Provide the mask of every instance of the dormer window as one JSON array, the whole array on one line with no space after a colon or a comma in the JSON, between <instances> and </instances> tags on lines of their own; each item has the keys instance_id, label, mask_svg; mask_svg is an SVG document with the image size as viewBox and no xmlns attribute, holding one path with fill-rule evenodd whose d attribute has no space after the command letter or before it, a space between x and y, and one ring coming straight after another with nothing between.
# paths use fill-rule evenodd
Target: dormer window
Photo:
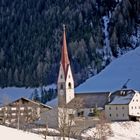
<instances>
[{"instance_id":1,"label":"dormer window","mask_svg":"<svg viewBox=\"0 0 140 140\"><path fill-rule=\"evenodd\" d=\"M69 81L68 86L68 88L71 89L72 87L71 88L71 83Z\"/></svg>"}]
</instances>

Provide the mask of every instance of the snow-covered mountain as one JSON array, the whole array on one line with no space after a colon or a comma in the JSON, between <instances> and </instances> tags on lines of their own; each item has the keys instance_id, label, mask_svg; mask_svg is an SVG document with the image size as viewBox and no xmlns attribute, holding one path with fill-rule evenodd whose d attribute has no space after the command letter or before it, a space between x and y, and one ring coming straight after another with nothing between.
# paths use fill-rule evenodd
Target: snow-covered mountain
<instances>
[{"instance_id":1,"label":"snow-covered mountain","mask_svg":"<svg viewBox=\"0 0 140 140\"><path fill-rule=\"evenodd\" d=\"M129 78L129 80L127 84L127 88L131 88L136 90L140 90L140 46L137 48L129 52L117 59L113 61L103 70L98 74L97 75L90 78L85 82L76 88L76 92L85 92L102 91L112 91L117 90L122 88L122 87L126 82Z\"/></svg>"},{"instance_id":2,"label":"snow-covered mountain","mask_svg":"<svg viewBox=\"0 0 140 140\"><path fill-rule=\"evenodd\" d=\"M130 79L128 83L127 84L127 88L132 88L136 90L140 90L140 47L139 47L134 50L131 51L117 59L112 61L107 67L98 74L97 75L90 78L87 81L76 88L76 92L80 93L81 92L85 92L104 91L112 91L116 90L121 89L125 82L129 79ZM35 90L32 88L24 88L10 87L8 88L0 89L0 102L7 100L9 101L10 100L11 101L21 97L30 97L31 93ZM45 88L52 88L56 87L56 85L52 85L47 87Z\"/></svg>"}]
</instances>

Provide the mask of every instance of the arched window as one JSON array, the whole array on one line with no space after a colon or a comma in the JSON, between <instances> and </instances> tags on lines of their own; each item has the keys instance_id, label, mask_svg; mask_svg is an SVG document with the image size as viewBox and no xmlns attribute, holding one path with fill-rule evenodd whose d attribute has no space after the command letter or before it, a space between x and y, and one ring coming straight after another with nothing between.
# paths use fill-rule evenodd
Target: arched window
<instances>
[{"instance_id":1,"label":"arched window","mask_svg":"<svg viewBox=\"0 0 140 140\"><path fill-rule=\"evenodd\" d=\"M71 83L69 81L68 86L68 88L71 89L72 87L71 88Z\"/></svg>"},{"instance_id":2,"label":"arched window","mask_svg":"<svg viewBox=\"0 0 140 140\"><path fill-rule=\"evenodd\" d=\"M63 89L63 84L61 84L60 87L60 89Z\"/></svg>"}]
</instances>

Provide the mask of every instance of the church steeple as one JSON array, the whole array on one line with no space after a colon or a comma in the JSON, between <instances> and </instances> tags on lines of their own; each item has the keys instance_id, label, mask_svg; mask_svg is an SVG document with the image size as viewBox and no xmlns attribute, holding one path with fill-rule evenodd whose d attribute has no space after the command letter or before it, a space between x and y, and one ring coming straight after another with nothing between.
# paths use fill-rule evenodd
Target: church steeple
<instances>
[{"instance_id":1,"label":"church steeple","mask_svg":"<svg viewBox=\"0 0 140 140\"><path fill-rule=\"evenodd\" d=\"M68 55L67 46L66 38L65 25L63 25L63 44L62 49L61 60L61 64L62 64L65 76L65 78L66 78L68 67L68 66L70 63Z\"/></svg>"},{"instance_id":2,"label":"church steeple","mask_svg":"<svg viewBox=\"0 0 140 140\"><path fill-rule=\"evenodd\" d=\"M72 73L69 59L68 54L67 45L66 38L65 25L63 25L63 42L62 46L61 59L59 72L57 85L58 97L58 106L63 106L70 102L74 97L74 82Z\"/></svg>"}]
</instances>

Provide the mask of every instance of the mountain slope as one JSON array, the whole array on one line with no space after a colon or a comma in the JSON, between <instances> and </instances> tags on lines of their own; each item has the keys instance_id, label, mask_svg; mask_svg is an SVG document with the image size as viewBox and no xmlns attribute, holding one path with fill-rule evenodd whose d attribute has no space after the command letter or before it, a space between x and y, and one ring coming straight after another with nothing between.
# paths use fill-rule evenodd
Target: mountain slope
<instances>
[{"instance_id":1,"label":"mountain slope","mask_svg":"<svg viewBox=\"0 0 140 140\"><path fill-rule=\"evenodd\" d=\"M128 0L52 0L1 0L0 3L0 87L16 86L25 87L32 87L50 84L56 81L60 59L60 55L62 34L62 24L66 23L67 33L67 40L69 52L69 56L71 60L76 85L82 82L90 76L96 74L102 70L106 65L110 63L112 57L118 57L119 53L137 47L138 42L133 46L130 39L132 34L137 35L137 30L136 25L140 23L139 18L140 8L140 1Z\"/></svg>"},{"instance_id":2,"label":"mountain slope","mask_svg":"<svg viewBox=\"0 0 140 140\"><path fill-rule=\"evenodd\" d=\"M132 88L136 90L140 90L140 47L139 47L134 50L129 52L121 57L115 60L110 64L103 70L97 75L90 78L85 82L76 88L76 92L80 92L89 91L87 92L94 91L112 91L116 90L121 89L125 82L129 79L130 79L127 85L127 88Z\"/></svg>"}]
</instances>

